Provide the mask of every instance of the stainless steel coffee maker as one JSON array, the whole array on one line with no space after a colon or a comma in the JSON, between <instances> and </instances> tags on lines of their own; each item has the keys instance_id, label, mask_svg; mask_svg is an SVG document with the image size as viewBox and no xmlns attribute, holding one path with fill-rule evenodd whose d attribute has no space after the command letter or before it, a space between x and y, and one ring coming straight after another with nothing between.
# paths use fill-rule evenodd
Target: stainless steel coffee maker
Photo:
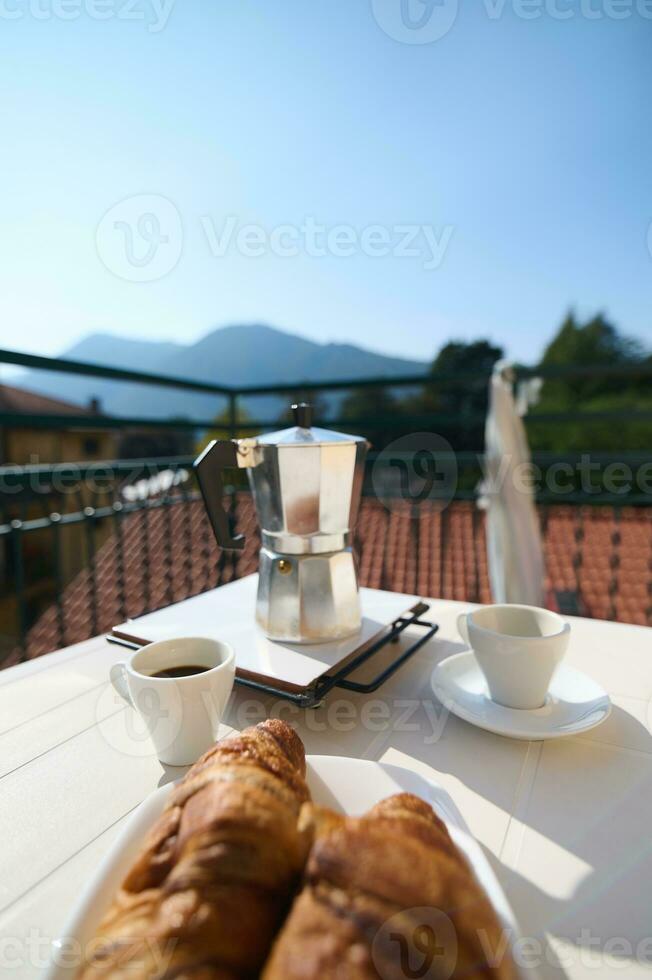
<instances>
[{"instance_id":1,"label":"stainless steel coffee maker","mask_svg":"<svg viewBox=\"0 0 652 980\"><path fill-rule=\"evenodd\" d=\"M304 403L293 406L295 426L253 438L212 441L194 463L202 496L219 546L226 549L243 549L244 536L232 536L223 503L224 469L230 467L246 468L261 528L261 546L256 617L268 638L299 643L315 643L343 638L360 630L361 618L356 568L351 543L359 504L368 443L364 438L312 427L312 407Z\"/></svg>"}]
</instances>

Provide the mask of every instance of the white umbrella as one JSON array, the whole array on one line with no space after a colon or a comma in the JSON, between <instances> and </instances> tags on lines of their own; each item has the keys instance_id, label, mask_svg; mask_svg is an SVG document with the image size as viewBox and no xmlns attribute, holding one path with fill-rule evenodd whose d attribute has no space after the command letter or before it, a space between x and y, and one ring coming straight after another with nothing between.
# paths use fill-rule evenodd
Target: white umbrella
<instances>
[{"instance_id":1,"label":"white umbrella","mask_svg":"<svg viewBox=\"0 0 652 980\"><path fill-rule=\"evenodd\" d=\"M482 495L477 504L487 511L486 529L489 576L494 601L527 604L541 606L544 602L544 566L542 542L529 474L531 458L524 426L516 406L513 394L514 373L509 362L499 360L494 367L489 390L489 407L485 430L485 478L480 488Z\"/></svg>"}]
</instances>

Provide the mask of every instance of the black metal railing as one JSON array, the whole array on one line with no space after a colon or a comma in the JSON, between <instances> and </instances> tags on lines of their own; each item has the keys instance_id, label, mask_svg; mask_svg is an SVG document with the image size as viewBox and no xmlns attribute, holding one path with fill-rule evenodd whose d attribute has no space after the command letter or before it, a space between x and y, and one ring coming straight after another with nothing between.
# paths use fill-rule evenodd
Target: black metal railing
<instances>
[{"instance_id":1,"label":"black metal railing","mask_svg":"<svg viewBox=\"0 0 652 980\"><path fill-rule=\"evenodd\" d=\"M106 628L106 595L111 594L110 610L118 621L223 582L254 568L254 553L244 559L217 553L191 478L192 454L98 461L39 462L21 466L6 458L0 466L0 661L13 662L40 651L39 624L43 624L41 645L52 649L83 638L76 624L82 621L88 637ZM410 392L454 385L480 390L488 384L488 375L447 373L234 387L0 350L0 364L215 395L217 408L212 418L168 419L88 413L83 414L0 412L0 431L21 431L27 444L32 431L93 430L110 432L184 430L199 441L206 432L218 430L232 436L278 427L278 418L250 418L241 408L259 396L291 396L373 389ZM644 558L639 575L647 590L647 604L641 599L647 621L652 621L652 524L649 519L650 488L634 485L624 494L598 485L590 492L573 478L563 494L552 490L545 479L555 465L579 466L584 453L535 450L531 456L543 475L538 494L545 536L560 505L572 505L568 531L572 576L566 568L555 589L558 602L568 610L616 618L624 615L619 604L624 589L622 516L628 508L637 507ZM468 509L470 553L460 584L449 562L449 551L454 548L455 510L441 510L431 498L429 520L436 521L437 538L421 536L422 520L402 537L407 571L396 577L390 567L368 574L367 583L417 592L422 584L452 598L487 599L483 588L481 519L473 506ZM324 426L389 435L432 430L460 421L459 415L438 411L411 411L349 416L334 408L318 421ZM586 528L608 506L606 605L587 605ZM580 411L532 412L525 424L652 424L652 411L636 407ZM652 375L651 363L515 370L518 379L640 378ZM452 453L458 470L456 501L474 501L482 471L481 447ZM649 467L652 456L643 448L633 451L591 453L591 462L604 470L615 462L635 473ZM389 506L380 524L381 544L361 544L382 554L403 515ZM232 522L251 520L251 509L240 485L230 493ZM481 427L485 420L482 411L463 412L464 425ZM384 463L382 444L369 455L370 468ZM434 579L417 571L430 565L439 569ZM436 539L437 554L422 556ZM372 497L374 481L368 480L364 489Z\"/></svg>"}]
</instances>

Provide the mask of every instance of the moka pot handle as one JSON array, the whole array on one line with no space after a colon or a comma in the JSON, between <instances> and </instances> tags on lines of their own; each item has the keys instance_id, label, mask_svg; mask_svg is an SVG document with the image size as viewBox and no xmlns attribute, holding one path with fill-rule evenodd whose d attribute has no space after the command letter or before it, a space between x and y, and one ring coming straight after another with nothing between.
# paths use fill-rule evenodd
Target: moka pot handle
<instances>
[{"instance_id":1,"label":"moka pot handle","mask_svg":"<svg viewBox=\"0 0 652 980\"><path fill-rule=\"evenodd\" d=\"M217 543L222 549L242 551L245 545L245 536L240 534L233 536L230 527L229 518L223 504L224 490L223 470L228 467L238 467L238 445L236 440L212 440L193 464L206 509Z\"/></svg>"}]
</instances>

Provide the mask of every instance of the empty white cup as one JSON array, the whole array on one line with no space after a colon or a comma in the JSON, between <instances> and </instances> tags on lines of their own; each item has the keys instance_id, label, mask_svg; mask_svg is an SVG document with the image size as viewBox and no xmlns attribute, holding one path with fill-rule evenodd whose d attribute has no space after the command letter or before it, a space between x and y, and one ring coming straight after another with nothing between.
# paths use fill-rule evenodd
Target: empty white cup
<instances>
[{"instance_id":1,"label":"empty white cup","mask_svg":"<svg viewBox=\"0 0 652 980\"><path fill-rule=\"evenodd\" d=\"M472 647L479 665L486 678L492 700L507 707L522 709L535 709L544 705L554 672L565 655L569 643L570 625L553 611L526 605L503 604L482 607L458 616L458 630L466 642Z\"/></svg>"},{"instance_id":2,"label":"empty white cup","mask_svg":"<svg viewBox=\"0 0 652 980\"><path fill-rule=\"evenodd\" d=\"M114 688L141 716L161 762L175 766L187 765L196 761L216 740L220 723L233 687L235 672L235 657L231 645L209 638L186 637L150 643L137 651L127 660L111 666L110 678ZM203 672L179 677L156 677L151 675L164 670L183 666L196 666L205 668Z\"/></svg>"}]
</instances>

